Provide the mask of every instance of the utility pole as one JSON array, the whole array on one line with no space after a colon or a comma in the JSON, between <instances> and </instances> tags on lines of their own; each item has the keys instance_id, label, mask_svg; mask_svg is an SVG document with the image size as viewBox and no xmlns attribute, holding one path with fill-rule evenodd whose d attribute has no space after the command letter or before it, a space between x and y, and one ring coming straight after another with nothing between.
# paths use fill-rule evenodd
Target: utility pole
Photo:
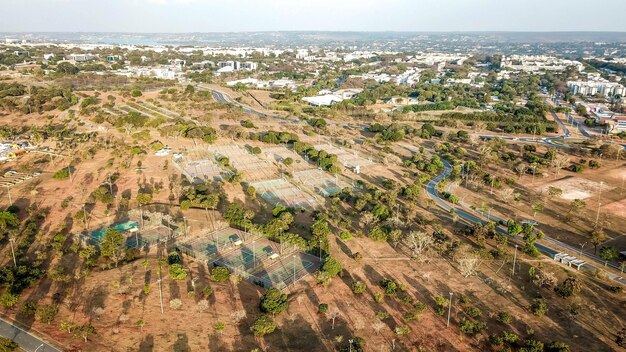
<instances>
[{"instance_id":1,"label":"utility pole","mask_svg":"<svg viewBox=\"0 0 626 352\"><path fill-rule=\"evenodd\" d=\"M6 186L8 194L9 200L9 205L12 205L12 199L11 195L10 188L9 186Z\"/></svg>"},{"instance_id":2,"label":"utility pole","mask_svg":"<svg viewBox=\"0 0 626 352\"><path fill-rule=\"evenodd\" d=\"M254 240L252 241L253 249L253 267L257 266L256 265L256 240Z\"/></svg>"},{"instance_id":3,"label":"utility pole","mask_svg":"<svg viewBox=\"0 0 626 352\"><path fill-rule=\"evenodd\" d=\"M581 248L579 254L579 256L582 256L583 249L584 247L587 243L588 242L585 242L581 244Z\"/></svg>"},{"instance_id":4,"label":"utility pole","mask_svg":"<svg viewBox=\"0 0 626 352\"><path fill-rule=\"evenodd\" d=\"M321 262L322 251L321 244L322 246L322 241L320 238L319 243L319 258Z\"/></svg>"},{"instance_id":5,"label":"utility pole","mask_svg":"<svg viewBox=\"0 0 626 352\"><path fill-rule=\"evenodd\" d=\"M85 204L83 204L83 218L85 225L85 227L88 231L88 226L86 214L87 214Z\"/></svg>"},{"instance_id":6,"label":"utility pole","mask_svg":"<svg viewBox=\"0 0 626 352\"><path fill-rule=\"evenodd\" d=\"M596 226L599 220L599 216L601 204L601 195L602 187L604 183L605 182L601 181L600 182L598 197L598 205L596 217L596 218L595 222Z\"/></svg>"},{"instance_id":7,"label":"utility pole","mask_svg":"<svg viewBox=\"0 0 626 352\"><path fill-rule=\"evenodd\" d=\"M141 229L144 230L144 221L143 217L142 204L140 203L139 205L140 209L141 225Z\"/></svg>"},{"instance_id":8,"label":"utility pole","mask_svg":"<svg viewBox=\"0 0 626 352\"><path fill-rule=\"evenodd\" d=\"M516 243L515 248L514 257L512 269L512 276L514 276L515 272L516 258L518 246Z\"/></svg>"},{"instance_id":9,"label":"utility pole","mask_svg":"<svg viewBox=\"0 0 626 352\"><path fill-rule=\"evenodd\" d=\"M448 328L450 324L451 310L451 306L453 293L451 291L449 294L449 309L447 322L447 326Z\"/></svg>"},{"instance_id":10,"label":"utility pole","mask_svg":"<svg viewBox=\"0 0 626 352\"><path fill-rule=\"evenodd\" d=\"M293 255L293 284L295 288L296 272L296 268L295 264L296 260L296 255Z\"/></svg>"},{"instance_id":11,"label":"utility pole","mask_svg":"<svg viewBox=\"0 0 626 352\"><path fill-rule=\"evenodd\" d=\"M111 196L113 194L112 187L111 179L111 175L109 172L108 177L108 182Z\"/></svg>"},{"instance_id":12,"label":"utility pole","mask_svg":"<svg viewBox=\"0 0 626 352\"><path fill-rule=\"evenodd\" d=\"M11 247L12 254L14 263L14 265L17 269L16 256L15 258L14 246L15 238L10 238L9 240Z\"/></svg>"},{"instance_id":13,"label":"utility pole","mask_svg":"<svg viewBox=\"0 0 626 352\"><path fill-rule=\"evenodd\" d=\"M160 307L162 315L164 313L163 306L162 290L161 281L162 281L160 277L157 280L159 288L160 302ZM160 268L159 270L159 277L160 275Z\"/></svg>"}]
</instances>

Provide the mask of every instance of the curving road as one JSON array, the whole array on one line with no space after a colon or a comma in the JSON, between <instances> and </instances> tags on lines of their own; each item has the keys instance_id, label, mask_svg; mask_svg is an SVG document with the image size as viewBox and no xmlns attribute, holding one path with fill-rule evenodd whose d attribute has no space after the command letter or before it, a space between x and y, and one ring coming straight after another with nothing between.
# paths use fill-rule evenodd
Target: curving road
<instances>
[{"instance_id":1,"label":"curving road","mask_svg":"<svg viewBox=\"0 0 626 352\"><path fill-rule=\"evenodd\" d=\"M295 123L300 123L301 120L294 118L290 118L274 114L269 114L255 109L247 105L240 103L233 99L229 95L225 93L203 85L197 84L196 87L197 88L210 91L214 99L218 102L224 104L231 104L235 105L239 107L246 113L253 114L262 117L278 119Z\"/></svg>"},{"instance_id":2,"label":"curving road","mask_svg":"<svg viewBox=\"0 0 626 352\"><path fill-rule=\"evenodd\" d=\"M453 207L445 200L440 197L437 188L442 181L448 178L452 171L452 165L447 161L442 159L444 166L444 171L434 178L427 184L426 189L429 196L438 206L448 212L453 208L458 216L471 223L479 222L483 224L489 223L481 217L486 217L492 222L496 223L496 231L508 237L511 237L517 240L523 240L522 236L511 236L506 229L499 225L504 220L492 215L479 213L462 204L457 207ZM585 270L594 271L600 270L606 264L602 259L595 255L587 253L582 253L583 257L600 265L593 265L587 262L580 268ZM580 254L578 249L550 237L546 235L543 240L553 245L570 251L574 253ZM552 258L561 251L550 246L535 242L535 245L539 250ZM621 276L606 272L611 279L626 285L626 279ZM618 266L608 262L609 267L620 270Z\"/></svg>"},{"instance_id":3,"label":"curving road","mask_svg":"<svg viewBox=\"0 0 626 352\"><path fill-rule=\"evenodd\" d=\"M0 318L0 336L10 339L18 343L21 349L28 352L60 352L63 351L40 338L25 330L2 318Z\"/></svg>"}]
</instances>

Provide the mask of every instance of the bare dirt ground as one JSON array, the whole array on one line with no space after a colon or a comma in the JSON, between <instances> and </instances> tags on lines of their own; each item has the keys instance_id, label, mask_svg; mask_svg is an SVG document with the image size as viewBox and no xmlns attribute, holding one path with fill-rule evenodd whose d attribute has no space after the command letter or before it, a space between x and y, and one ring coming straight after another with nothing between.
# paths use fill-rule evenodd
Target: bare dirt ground
<instances>
[{"instance_id":1,"label":"bare dirt ground","mask_svg":"<svg viewBox=\"0 0 626 352\"><path fill-rule=\"evenodd\" d=\"M603 183L597 182L574 176L567 176L556 181L551 182L539 189L542 192L548 192L549 187L555 187L560 189L563 191L561 198L568 200L580 199L583 200L592 197L595 193L596 195L600 192L608 192L616 189Z\"/></svg>"}]
</instances>

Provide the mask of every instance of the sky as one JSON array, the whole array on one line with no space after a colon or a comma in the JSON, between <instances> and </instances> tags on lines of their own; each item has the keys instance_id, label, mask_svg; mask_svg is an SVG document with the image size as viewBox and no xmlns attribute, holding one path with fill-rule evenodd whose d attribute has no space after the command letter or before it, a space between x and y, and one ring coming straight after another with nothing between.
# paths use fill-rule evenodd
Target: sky
<instances>
[{"instance_id":1,"label":"sky","mask_svg":"<svg viewBox=\"0 0 626 352\"><path fill-rule=\"evenodd\" d=\"M306 0L0 0L0 32L140 32L144 33L195 32L299 31L525 31L611 31L626 32L626 0L605 0L600 2L585 0Z\"/></svg>"}]
</instances>

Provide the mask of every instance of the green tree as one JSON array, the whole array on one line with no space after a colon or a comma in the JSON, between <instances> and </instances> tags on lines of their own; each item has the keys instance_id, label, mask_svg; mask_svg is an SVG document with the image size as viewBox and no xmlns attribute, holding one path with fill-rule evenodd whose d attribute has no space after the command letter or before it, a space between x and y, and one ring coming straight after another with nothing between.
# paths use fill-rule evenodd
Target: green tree
<instances>
[{"instance_id":1,"label":"green tree","mask_svg":"<svg viewBox=\"0 0 626 352\"><path fill-rule=\"evenodd\" d=\"M605 262L605 266L609 264L607 263L614 260L618 258L618 252L615 246L603 246L600 250L599 255Z\"/></svg>"},{"instance_id":2,"label":"green tree","mask_svg":"<svg viewBox=\"0 0 626 352\"><path fill-rule=\"evenodd\" d=\"M123 257L124 247L123 248L124 240L124 236L119 230L110 228L105 231L101 244L100 242L100 252L103 257L110 259L114 261L117 268L119 260Z\"/></svg>"},{"instance_id":3,"label":"green tree","mask_svg":"<svg viewBox=\"0 0 626 352\"><path fill-rule=\"evenodd\" d=\"M287 309L288 305L287 294L282 293L281 291L275 288L269 288L266 292L261 298L260 303L260 308L262 312L267 313L278 314Z\"/></svg>"},{"instance_id":4,"label":"green tree","mask_svg":"<svg viewBox=\"0 0 626 352\"><path fill-rule=\"evenodd\" d=\"M186 278L187 277L187 273L186 271L181 264L171 264L169 268L169 272L172 279L177 280L182 280Z\"/></svg>"},{"instance_id":5,"label":"green tree","mask_svg":"<svg viewBox=\"0 0 626 352\"><path fill-rule=\"evenodd\" d=\"M152 194L148 193L138 193L136 197L136 199L139 204L146 205L152 203Z\"/></svg>"},{"instance_id":6,"label":"green tree","mask_svg":"<svg viewBox=\"0 0 626 352\"><path fill-rule=\"evenodd\" d=\"M228 269L224 267L216 267L211 270L211 274L210 277L212 281L217 282L223 282L229 279L230 275L230 273Z\"/></svg>"},{"instance_id":7,"label":"green tree","mask_svg":"<svg viewBox=\"0 0 626 352\"><path fill-rule=\"evenodd\" d=\"M547 304L544 298L537 298L535 299L534 299L531 305L530 309L533 314L540 317L546 314L548 310Z\"/></svg>"},{"instance_id":8,"label":"green tree","mask_svg":"<svg viewBox=\"0 0 626 352\"><path fill-rule=\"evenodd\" d=\"M38 318L41 323L49 324L53 321L56 316L58 312L58 306L55 304L48 304L40 306L37 309L36 314Z\"/></svg>"},{"instance_id":9,"label":"green tree","mask_svg":"<svg viewBox=\"0 0 626 352\"><path fill-rule=\"evenodd\" d=\"M4 292L0 297L0 303L5 307L9 308L15 306L19 301L19 296L11 293L9 292Z\"/></svg>"},{"instance_id":10,"label":"green tree","mask_svg":"<svg viewBox=\"0 0 626 352\"><path fill-rule=\"evenodd\" d=\"M0 352L11 352L16 350L20 347L17 343L10 339L4 337L0 337Z\"/></svg>"},{"instance_id":11,"label":"green tree","mask_svg":"<svg viewBox=\"0 0 626 352\"><path fill-rule=\"evenodd\" d=\"M256 319L252 325L251 330L255 336L259 337L271 333L275 330L277 326L273 319L267 314L263 314Z\"/></svg>"},{"instance_id":12,"label":"green tree","mask_svg":"<svg viewBox=\"0 0 626 352\"><path fill-rule=\"evenodd\" d=\"M0 211L0 230L4 231L9 228L14 228L18 226L19 224L19 220L16 214L6 211Z\"/></svg>"},{"instance_id":13,"label":"green tree","mask_svg":"<svg viewBox=\"0 0 626 352\"><path fill-rule=\"evenodd\" d=\"M65 75L74 75L78 73L79 69L74 65L68 62L63 62L58 64L56 68L56 72Z\"/></svg>"}]
</instances>

